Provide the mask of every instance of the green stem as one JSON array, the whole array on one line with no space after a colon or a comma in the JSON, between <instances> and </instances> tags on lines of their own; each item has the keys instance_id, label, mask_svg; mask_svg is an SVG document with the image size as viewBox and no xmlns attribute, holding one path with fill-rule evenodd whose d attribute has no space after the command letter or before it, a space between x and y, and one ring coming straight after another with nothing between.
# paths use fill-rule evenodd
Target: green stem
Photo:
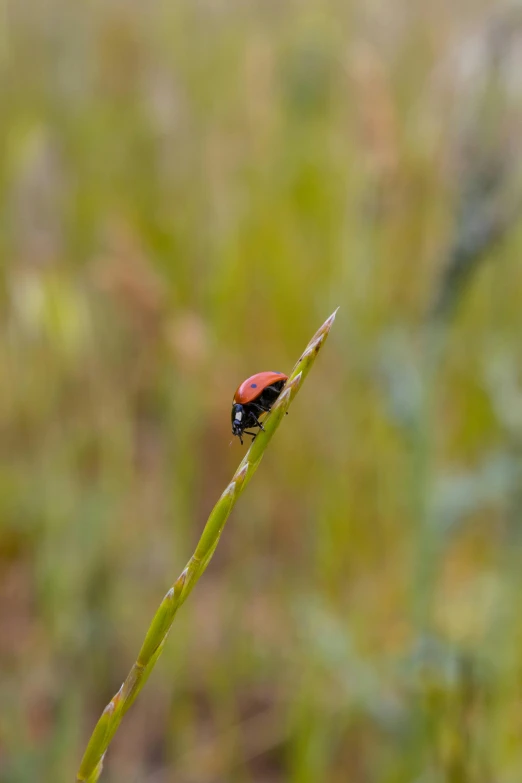
<instances>
[{"instance_id":1,"label":"green stem","mask_svg":"<svg viewBox=\"0 0 522 783\"><path fill-rule=\"evenodd\" d=\"M176 613L187 597L205 570L212 557L227 519L238 498L260 463L265 450L308 373L334 322L337 309L327 320L313 337L295 366L282 392L264 423L264 430L259 432L229 484L213 508L194 553L184 570L164 597L151 623L136 661L120 689L104 710L91 736L77 774L78 783L95 783L100 776L106 751L123 717L144 685L162 651Z\"/></svg>"}]
</instances>

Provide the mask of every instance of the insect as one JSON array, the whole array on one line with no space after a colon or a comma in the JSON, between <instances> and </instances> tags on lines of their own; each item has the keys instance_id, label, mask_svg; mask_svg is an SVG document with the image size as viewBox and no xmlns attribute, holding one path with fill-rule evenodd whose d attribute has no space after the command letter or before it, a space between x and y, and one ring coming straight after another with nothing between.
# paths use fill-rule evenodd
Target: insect
<instances>
[{"instance_id":1,"label":"insect","mask_svg":"<svg viewBox=\"0 0 522 783\"><path fill-rule=\"evenodd\" d=\"M258 417L269 411L281 392L288 378L285 374L279 372L265 371L254 375L248 378L239 386L234 395L233 400L231 417L232 423L232 432L234 436L238 436L242 445L244 434L252 436L253 441L257 433L247 431L247 428L257 427L264 430L263 426Z\"/></svg>"}]
</instances>

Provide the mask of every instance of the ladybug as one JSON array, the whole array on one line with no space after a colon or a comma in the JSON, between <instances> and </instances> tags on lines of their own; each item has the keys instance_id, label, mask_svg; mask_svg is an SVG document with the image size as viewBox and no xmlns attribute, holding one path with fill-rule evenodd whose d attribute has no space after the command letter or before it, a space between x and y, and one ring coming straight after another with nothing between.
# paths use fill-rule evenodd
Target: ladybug
<instances>
[{"instance_id":1,"label":"ladybug","mask_svg":"<svg viewBox=\"0 0 522 783\"><path fill-rule=\"evenodd\" d=\"M254 375L248 378L239 386L234 395L233 400L231 418L233 435L238 437L243 445L243 434L251 435L253 441L258 433L246 432L247 427L256 427L264 429L258 417L269 411L280 394L289 376L279 372L265 371Z\"/></svg>"}]
</instances>

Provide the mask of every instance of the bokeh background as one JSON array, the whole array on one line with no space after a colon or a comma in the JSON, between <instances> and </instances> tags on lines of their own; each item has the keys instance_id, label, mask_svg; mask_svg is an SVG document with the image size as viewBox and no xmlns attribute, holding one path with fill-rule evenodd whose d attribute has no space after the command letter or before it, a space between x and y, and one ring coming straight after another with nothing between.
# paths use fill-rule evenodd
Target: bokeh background
<instances>
[{"instance_id":1,"label":"bokeh background","mask_svg":"<svg viewBox=\"0 0 522 783\"><path fill-rule=\"evenodd\" d=\"M341 308L329 340L229 522L207 572L177 617L163 656L108 752L102 780L125 783L518 783L522 778L522 233L522 10L518 4L260 0L95 1L4 0L0 33L0 206L0 778L3 783L72 781L97 717L128 673L159 601L188 561L209 512L245 452L230 434L230 397L243 377L264 369L289 370L316 329L337 306Z\"/></svg>"}]
</instances>

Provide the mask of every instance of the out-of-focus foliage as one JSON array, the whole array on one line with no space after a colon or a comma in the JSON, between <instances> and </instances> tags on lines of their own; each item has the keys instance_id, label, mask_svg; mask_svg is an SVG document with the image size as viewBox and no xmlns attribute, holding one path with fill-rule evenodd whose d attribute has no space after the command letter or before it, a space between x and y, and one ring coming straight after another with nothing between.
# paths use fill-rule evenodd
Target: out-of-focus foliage
<instances>
[{"instance_id":1,"label":"out-of-focus foliage","mask_svg":"<svg viewBox=\"0 0 522 783\"><path fill-rule=\"evenodd\" d=\"M0 453L0 779L6 783L71 781L94 723L134 661L153 611L191 553L206 517L243 454L230 435L230 396L244 376L263 369L287 370L318 323L340 304L335 331L262 466L229 522L212 564L173 626L162 660L118 733L103 773L107 782L355 783L515 783L521 780L522 542L522 237L520 227L522 139L522 12L517 4L444 4L197 0L169 3L6 0L0 24Z\"/></svg>"}]
</instances>

